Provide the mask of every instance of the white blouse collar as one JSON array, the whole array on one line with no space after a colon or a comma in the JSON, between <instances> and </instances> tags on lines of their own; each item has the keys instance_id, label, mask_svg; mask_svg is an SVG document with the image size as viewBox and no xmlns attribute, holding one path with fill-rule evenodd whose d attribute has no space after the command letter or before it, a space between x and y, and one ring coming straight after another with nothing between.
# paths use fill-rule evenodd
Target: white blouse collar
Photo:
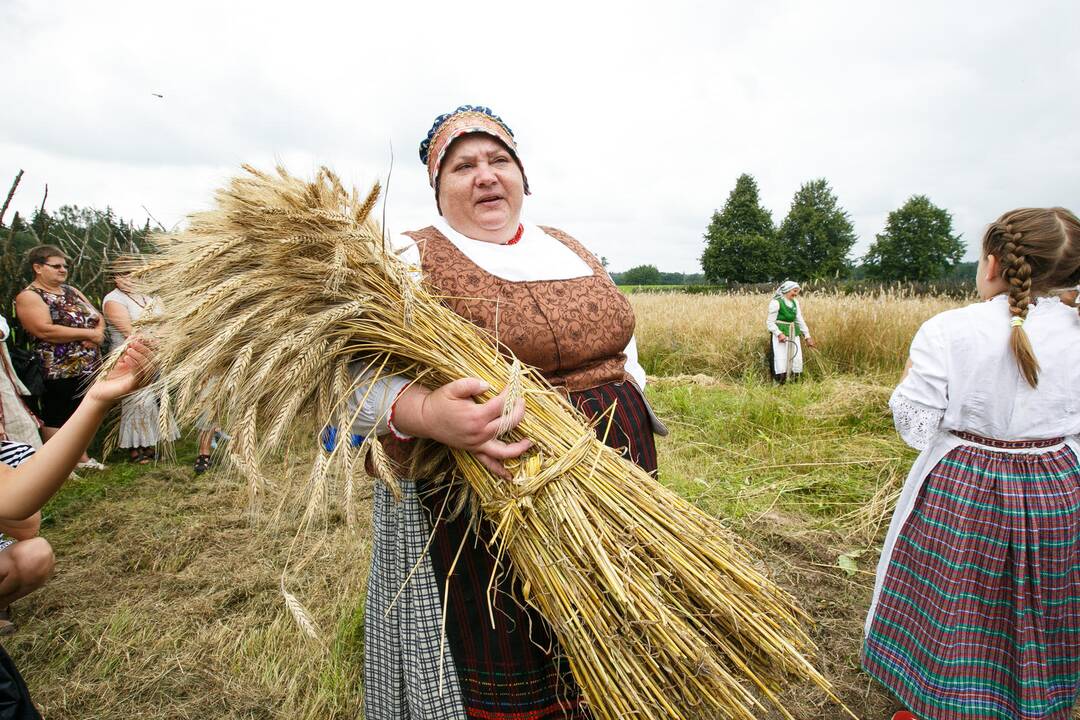
<instances>
[{"instance_id":1,"label":"white blouse collar","mask_svg":"<svg viewBox=\"0 0 1080 720\"><path fill-rule=\"evenodd\" d=\"M493 243L472 239L456 231L446 222L445 218L438 217L432 225L474 263L489 273L508 281L538 281L563 280L589 276L593 274L592 268L570 248L546 233L539 226L522 220L523 232L521 239L512 245Z\"/></svg>"}]
</instances>

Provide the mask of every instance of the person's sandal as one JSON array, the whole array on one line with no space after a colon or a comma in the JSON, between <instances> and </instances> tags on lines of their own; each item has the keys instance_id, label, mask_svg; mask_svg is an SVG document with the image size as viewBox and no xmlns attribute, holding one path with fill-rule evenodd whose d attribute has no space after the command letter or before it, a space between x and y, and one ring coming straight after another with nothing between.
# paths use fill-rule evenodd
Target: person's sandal
<instances>
[{"instance_id":1,"label":"person's sandal","mask_svg":"<svg viewBox=\"0 0 1080 720\"><path fill-rule=\"evenodd\" d=\"M5 636L14 634L17 629L13 619L13 615L10 606L6 608L0 609L0 636Z\"/></svg>"},{"instance_id":2,"label":"person's sandal","mask_svg":"<svg viewBox=\"0 0 1080 720\"><path fill-rule=\"evenodd\" d=\"M136 462L140 465L146 465L152 463L154 459L154 452L153 448L139 448L139 457Z\"/></svg>"},{"instance_id":3,"label":"person's sandal","mask_svg":"<svg viewBox=\"0 0 1080 720\"><path fill-rule=\"evenodd\" d=\"M199 454L197 457L194 464L194 471L196 475L206 472L210 466L210 455Z\"/></svg>"}]
</instances>

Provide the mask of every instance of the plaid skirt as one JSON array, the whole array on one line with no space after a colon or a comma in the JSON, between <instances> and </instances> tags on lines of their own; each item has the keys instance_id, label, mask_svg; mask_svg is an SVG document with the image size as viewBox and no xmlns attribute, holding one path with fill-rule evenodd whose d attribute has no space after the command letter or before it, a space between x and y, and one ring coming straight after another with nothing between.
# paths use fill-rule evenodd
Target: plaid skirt
<instances>
[{"instance_id":1,"label":"plaid skirt","mask_svg":"<svg viewBox=\"0 0 1080 720\"><path fill-rule=\"evenodd\" d=\"M367 720L582 720L591 717L550 628L537 612L523 602L521 591L504 559L498 568L486 545L493 529L484 521L478 528L470 525L467 513L447 519L445 491L433 490L421 482L403 484L404 501L396 504L382 485L376 487L373 561L367 596L365 635L365 708ZM647 407L638 389L628 382L571 394L571 403L593 418L616 404L610 429L605 422L596 430L601 438L607 429L607 442L651 472L656 470L656 453ZM489 614L488 585L493 575L496 581Z\"/></svg>"},{"instance_id":2,"label":"plaid skirt","mask_svg":"<svg viewBox=\"0 0 1080 720\"><path fill-rule=\"evenodd\" d=\"M1042 452L1010 452L963 444L949 451L927 476L892 551L863 649L863 667L898 697L917 717L936 720L1037 718L1050 720L1069 719L1080 681L1080 467L1068 445Z\"/></svg>"}]
</instances>

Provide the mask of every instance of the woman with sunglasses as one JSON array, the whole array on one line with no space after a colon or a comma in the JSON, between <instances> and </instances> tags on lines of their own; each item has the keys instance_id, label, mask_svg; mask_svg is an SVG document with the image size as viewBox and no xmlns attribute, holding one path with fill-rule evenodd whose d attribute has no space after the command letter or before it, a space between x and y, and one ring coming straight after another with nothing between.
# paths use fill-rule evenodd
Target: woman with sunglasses
<instances>
[{"instance_id":1,"label":"woman with sunglasses","mask_svg":"<svg viewBox=\"0 0 1080 720\"><path fill-rule=\"evenodd\" d=\"M101 361L100 347L104 338L105 325L102 315L79 290L65 283L69 272L69 260L59 248L51 245L41 245L31 249L26 256L34 277L29 286L16 296L16 315L23 328L34 338L33 347L45 377L45 387L41 402L44 440L48 441L74 412ZM103 469L104 465L84 452L78 464L79 469Z\"/></svg>"}]
</instances>

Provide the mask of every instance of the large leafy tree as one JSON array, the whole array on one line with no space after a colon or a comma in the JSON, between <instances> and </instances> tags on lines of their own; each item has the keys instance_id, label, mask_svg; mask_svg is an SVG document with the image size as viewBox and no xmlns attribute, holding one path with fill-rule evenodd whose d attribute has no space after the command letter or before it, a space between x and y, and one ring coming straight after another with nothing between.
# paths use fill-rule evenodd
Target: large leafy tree
<instances>
[{"instance_id":1,"label":"large leafy tree","mask_svg":"<svg viewBox=\"0 0 1080 720\"><path fill-rule=\"evenodd\" d=\"M623 273L621 279L622 284L629 285L657 285L661 283L661 272L653 265L642 265L631 268Z\"/></svg>"},{"instance_id":2,"label":"large leafy tree","mask_svg":"<svg viewBox=\"0 0 1080 720\"><path fill-rule=\"evenodd\" d=\"M761 205L757 183L750 174L743 174L738 179L723 208L714 214L705 235L706 248L700 259L706 280L713 283L725 281L760 282L771 280L780 274L780 255L771 213Z\"/></svg>"},{"instance_id":3,"label":"large leafy tree","mask_svg":"<svg viewBox=\"0 0 1080 720\"><path fill-rule=\"evenodd\" d=\"M929 281L947 277L962 258L965 247L959 235L953 235L952 218L947 211L934 205L925 195L914 195L900 208L890 213L884 231L877 236L864 259L867 277L887 281L902 280Z\"/></svg>"},{"instance_id":4,"label":"large leafy tree","mask_svg":"<svg viewBox=\"0 0 1080 720\"><path fill-rule=\"evenodd\" d=\"M778 237L782 250L784 275L791 278L814 279L845 277L851 273L851 264L847 256L857 238L848 214L841 208L835 195L825 179L821 178L807 182L795 193L789 213L778 230Z\"/></svg>"}]
</instances>

